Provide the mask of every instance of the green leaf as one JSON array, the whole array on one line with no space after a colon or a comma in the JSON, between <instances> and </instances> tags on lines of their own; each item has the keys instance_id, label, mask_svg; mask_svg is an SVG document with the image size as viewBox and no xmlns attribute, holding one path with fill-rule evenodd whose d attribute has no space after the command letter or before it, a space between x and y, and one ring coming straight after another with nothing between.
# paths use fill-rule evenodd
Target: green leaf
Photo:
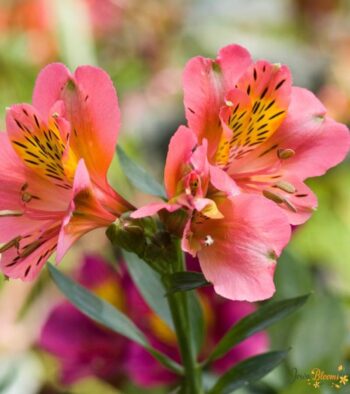
<instances>
[{"instance_id":1,"label":"green leaf","mask_svg":"<svg viewBox=\"0 0 350 394\"><path fill-rule=\"evenodd\" d=\"M284 360L288 353L287 351L276 351L262 354L245 360L231 369L219 378L217 382L208 394L229 394L233 391L252 382L259 380L270 372Z\"/></svg>"},{"instance_id":2,"label":"green leaf","mask_svg":"<svg viewBox=\"0 0 350 394\"><path fill-rule=\"evenodd\" d=\"M177 373L182 373L182 367L172 360L151 347L147 339L140 329L124 314L102 299L96 296L92 293L66 276L62 273L49 262L48 267L51 277L58 287L73 304L83 313L98 323L127 338L139 344L147 350L159 361L168 368Z\"/></svg>"},{"instance_id":3,"label":"green leaf","mask_svg":"<svg viewBox=\"0 0 350 394\"><path fill-rule=\"evenodd\" d=\"M211 285L211 283L207 281L203 274L199 272L184 271L182 272L177 272L170 274L166 274L166 279L168 286L168 292L175 293L175 292L193 290L197 288Z\"/></svg>"},{"instance_id":4,"label":"green leaf","mask_svg":"<svg viewBox=\"0 0 350 394\"><path fill-rule=\"evenodd\" d=\"M123 251L124 259L134 283L135 283L143 297L152 310L173 330L174 329L171 315L165 295L166 291L161 281L160 275L155 271L135 254Z\"/></svg>"},{"instance_id":5,"label":"green leaf","mask_svg":"<svg viewBox=\"0 0 350 394\"><path fill-rule=\"evenodd\" d=\"M164 199L167 199L164 187L151 176L142 168L134 162L131 158L127 156L123 149L119 146L117 146L117 152L120 162L125 174L130 181L136 188L145 193L153 195L158 196Z\"/></svg>"},{"instance_id":6,"label":"green leaf","mask_svg":"<svg viewBox=\"0 0 350 394\"><path fill-rule=\"evenodd\" d=\"M237 344L257 332L265 329L271 325L284 318L300 308L305 303L309 296L310 295L304 295L295 298L274 302L267 303L261 307L255 312L245 317L232 327L230 331L221 339L206 363L207 363L223 356Z\"/></svg>"},{"instance_id":7,"label":"green leaf","mask_svg":"<svg viewBox=\"0 0 350 394\"><path fill-rule=\"evenodd\" d=\"M189 322L191 329L192 343L194 344L194 348L197 354L199 354L202 348L203 343L205 334L205 325L202 307L198 298L197 294L194 292L190 292L188 295L188 312Z\"/></svg>"}]
</instances>

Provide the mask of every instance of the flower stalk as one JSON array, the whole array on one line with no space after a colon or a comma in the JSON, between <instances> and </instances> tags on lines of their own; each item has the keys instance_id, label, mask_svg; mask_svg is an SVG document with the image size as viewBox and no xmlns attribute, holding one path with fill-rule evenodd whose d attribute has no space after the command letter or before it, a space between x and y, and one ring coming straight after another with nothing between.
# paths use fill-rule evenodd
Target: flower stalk
<instances>
[{"instance_id":1,"label":"flower stalk","mask_svg":"<svg viewBox=\"0 0 350 394\"><path fill-rule=\"evenodd\" d=\"M175 293L168 291L167 297L169 306L172 316L182 361L185 371L185 376L181 393L186 394L202 394L204 393L202 381L201 366L197 363L195 348L191 340L191 326L189 322L188 297L187 292L179 292ZM169 269L171 270L169 273L181 272L185 270L184 261L184 256L179 241L176 241L177 253L177 259ZM164 279L164 286L169 290L169 286Z\"/></svg>"}]
</instances>

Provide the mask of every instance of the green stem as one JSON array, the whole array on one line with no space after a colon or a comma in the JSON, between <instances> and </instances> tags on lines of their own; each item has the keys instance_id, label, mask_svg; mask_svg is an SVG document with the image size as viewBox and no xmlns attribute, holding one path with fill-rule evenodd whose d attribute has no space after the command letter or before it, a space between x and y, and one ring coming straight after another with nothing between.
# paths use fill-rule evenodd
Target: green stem
<instances>
[{"instance_id":1,"label":"green stem","mask_svg":"<svg viewBox=\"0 0 350 394\"><path fill-rule=\"evenodd\" d=\"M175 293L168 293L167 297L173 320L178 341L182 361L185 371L185 384L183 393L190 394L203 394L204 392L202 382L201 368L196 359L196 353L195 348L191 340L191 327L189 322L188 297L186 292L179 292ZM179 272L184 271L184 257L178 242L177 249L178 258L171 268L173 272ZM166 282L165 285L167 287Z\"/></svg>"}]
</instances>

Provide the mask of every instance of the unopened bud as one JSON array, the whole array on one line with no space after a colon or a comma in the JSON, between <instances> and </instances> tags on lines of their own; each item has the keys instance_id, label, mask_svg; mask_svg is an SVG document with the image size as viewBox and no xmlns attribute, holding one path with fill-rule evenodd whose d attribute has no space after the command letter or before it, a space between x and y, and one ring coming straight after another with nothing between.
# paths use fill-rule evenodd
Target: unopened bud
<instances>
[{"instance_id":1,"label":"unopened bud","mask_svg":"<svg viewBox=\"0 0 350 394\"><path fill-rule=\"evenodd\" d=\"M108 238L109 238L113 245L118 246L128 251L136 253L138 255L142 255L144 251L146 245L146 241L144 232L142 228L136 225L132 224L132 222L121 220L123 219L117 219L116 222L111 225L107 228L106 234Z\"/></svg>"}]
</instances>

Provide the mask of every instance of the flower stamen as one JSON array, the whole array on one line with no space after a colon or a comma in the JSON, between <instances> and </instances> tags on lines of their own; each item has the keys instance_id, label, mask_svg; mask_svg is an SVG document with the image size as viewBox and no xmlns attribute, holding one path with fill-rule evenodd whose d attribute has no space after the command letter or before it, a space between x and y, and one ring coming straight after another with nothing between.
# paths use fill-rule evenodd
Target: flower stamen
<instances>
[{"instance_id":1,"label":"flower stamen","mask_svg":"<svg viewBox=\"0 0 350 394\"><path fill-rule=\"evenodd\" d=\"M286 181L278 181L274 186L288 193L292 194L296 192L296 190L295 186L290 183Z\"/></svg>"},{"instance_id":2,"label":"flower stamen","mask_svg":"<svg viewBox=\"0 0 350 394\"><path fill-rule=\"evenodd\" d=\"M20 243L20 242L22 238L21 236L18 236L7 243L1 247L0 248L0 253L2 253L12 248L12 247L16 247L16 249L19 249Z\"/></svg>"},{"instance_id":3,"label":"flower stamen","mask_svg":"<svg viewBox=\"0 0 350 394\"><path fill-rule=\"evenodd\" d=\"M277 155L281 160L285 160L290 158L294 156L295 155L295 151L292 149L278 149L277 151Z\"/></svg>"}]
</instances>

